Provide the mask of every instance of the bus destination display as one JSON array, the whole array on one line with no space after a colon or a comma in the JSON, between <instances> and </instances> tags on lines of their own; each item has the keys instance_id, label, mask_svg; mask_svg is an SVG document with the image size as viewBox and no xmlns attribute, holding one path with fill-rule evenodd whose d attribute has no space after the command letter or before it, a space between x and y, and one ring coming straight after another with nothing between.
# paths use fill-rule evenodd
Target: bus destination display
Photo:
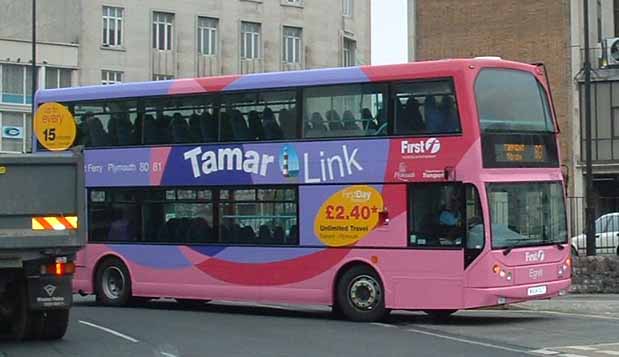
<instances>
[{"instance_id":1,"label":"bus destination display","mask_svg":"<svg viewBox=\"0 0 619 357\"><path fill-rule=\"evenodd\" d=\"M529 144L510 144L495 144L496 162L536 162L538 163L545 162L546 158L546 151L544 145L538 144L533 145Z\"/></svg>"}]
</instances>

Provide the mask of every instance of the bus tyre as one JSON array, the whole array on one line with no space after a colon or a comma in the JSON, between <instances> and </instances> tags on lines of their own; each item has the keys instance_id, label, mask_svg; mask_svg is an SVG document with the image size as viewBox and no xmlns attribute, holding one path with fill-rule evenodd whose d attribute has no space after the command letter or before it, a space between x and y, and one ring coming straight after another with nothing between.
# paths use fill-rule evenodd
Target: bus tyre
<instances>
[{"instance_id":1,"label":"bus tyre","mask_svg":"<svg viewBox=\"0 0 619 357\"><path fill-rule=\"evenodd\" d=\"M448 321L452 314L456 312L458 310L424 310L425 313L430 316L431 319L435 322L443 322Z\"/></svg>"},{"instance_id":2,"label":"bus tyre","mask_svg":"<svg viewBox=\"0 0 619 357\"><path fill-rule=\"evenodd\" d=\"M96 277L96 296L98 302L106 306L125 306L130 302L131 296L131 279L127 267L119 260L115 258L111 258L104 261L97 270Z\"/></svg>"},{"instance_id":3,"label":"bus tyre","mask_svg":"<svg viewBox=\"0 0 619 357\"><path fill-rule=\"evenodd\" d=\"M370 322L380 320L386 315L387 311L385 307L383 285L380 279L374 270L366 266L358 265L351 268L342 275L337 283L336 298L337 307L334 311L341 312L348 320L363 322Z\"/></svg>"}]
</instances>

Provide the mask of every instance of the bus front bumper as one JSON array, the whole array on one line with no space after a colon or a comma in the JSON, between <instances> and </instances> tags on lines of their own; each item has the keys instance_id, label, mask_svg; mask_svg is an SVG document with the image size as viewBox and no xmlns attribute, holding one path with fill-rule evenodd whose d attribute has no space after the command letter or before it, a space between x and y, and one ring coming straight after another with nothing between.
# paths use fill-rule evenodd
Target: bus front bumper
<instances>
[{"instance_id":1,"label":"bus front bumper","mask_svg":"<svg viewBox=\"0 0 619 357\"><path fill-rule=\"evenodd\" d=\"M465 308L475 308L500 305L515 303L531 300L548 299L558 296L567 294L571 282L571 278L544 282L503 287L487 288L465 288Z\"/></svg>"}]
</instances>

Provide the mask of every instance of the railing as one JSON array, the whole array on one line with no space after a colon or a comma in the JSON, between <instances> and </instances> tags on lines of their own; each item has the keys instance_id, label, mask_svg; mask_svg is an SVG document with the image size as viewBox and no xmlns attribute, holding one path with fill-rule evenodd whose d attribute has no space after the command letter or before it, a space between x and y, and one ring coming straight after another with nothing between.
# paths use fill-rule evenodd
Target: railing
<instances>
[{"instance_id":1,"label":"railing","mask_svg":"<svg viewBox=\"0 0 619 357\"><path fill-rule=\"evenodd\" d=\"M619 255L619 197L599 197L595 199L595 215L596 219L595 224L595 251L597 255ZM578 255L582 256L586 254L586 237L585 233L586 227L585 212L586 202L584 197L568 197L567 203L568 225L569 225L572 245L576 247Z\"/></svg>"}]
</instances>

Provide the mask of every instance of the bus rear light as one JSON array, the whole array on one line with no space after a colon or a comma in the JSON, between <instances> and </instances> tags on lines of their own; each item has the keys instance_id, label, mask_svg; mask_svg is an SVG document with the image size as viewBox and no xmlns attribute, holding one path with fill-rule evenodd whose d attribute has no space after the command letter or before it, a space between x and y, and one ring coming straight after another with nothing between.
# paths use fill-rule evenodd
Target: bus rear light
<instances>
[{"instance_id":1,"label":"bus rear light","mask_svg":"<svg viewBox=\"0 0 619 357\"><path fill-rule=\"evenodd\" d=\"M493 272L497 274L499 274L500 270L501 272L501 267L497 264L495 264L492 269Z\"/></svg>"},{"instance_id":2,"label":"bus rear light","mask_svg":"<svg viewBox=\"0 0 619 357\"><path fill-rule=\"evenodd\" d=\"M565 262L565 264L567 267L571 267L572 265L572 261L571 257L568 257Z\"/></svg>"}]
</instances>

